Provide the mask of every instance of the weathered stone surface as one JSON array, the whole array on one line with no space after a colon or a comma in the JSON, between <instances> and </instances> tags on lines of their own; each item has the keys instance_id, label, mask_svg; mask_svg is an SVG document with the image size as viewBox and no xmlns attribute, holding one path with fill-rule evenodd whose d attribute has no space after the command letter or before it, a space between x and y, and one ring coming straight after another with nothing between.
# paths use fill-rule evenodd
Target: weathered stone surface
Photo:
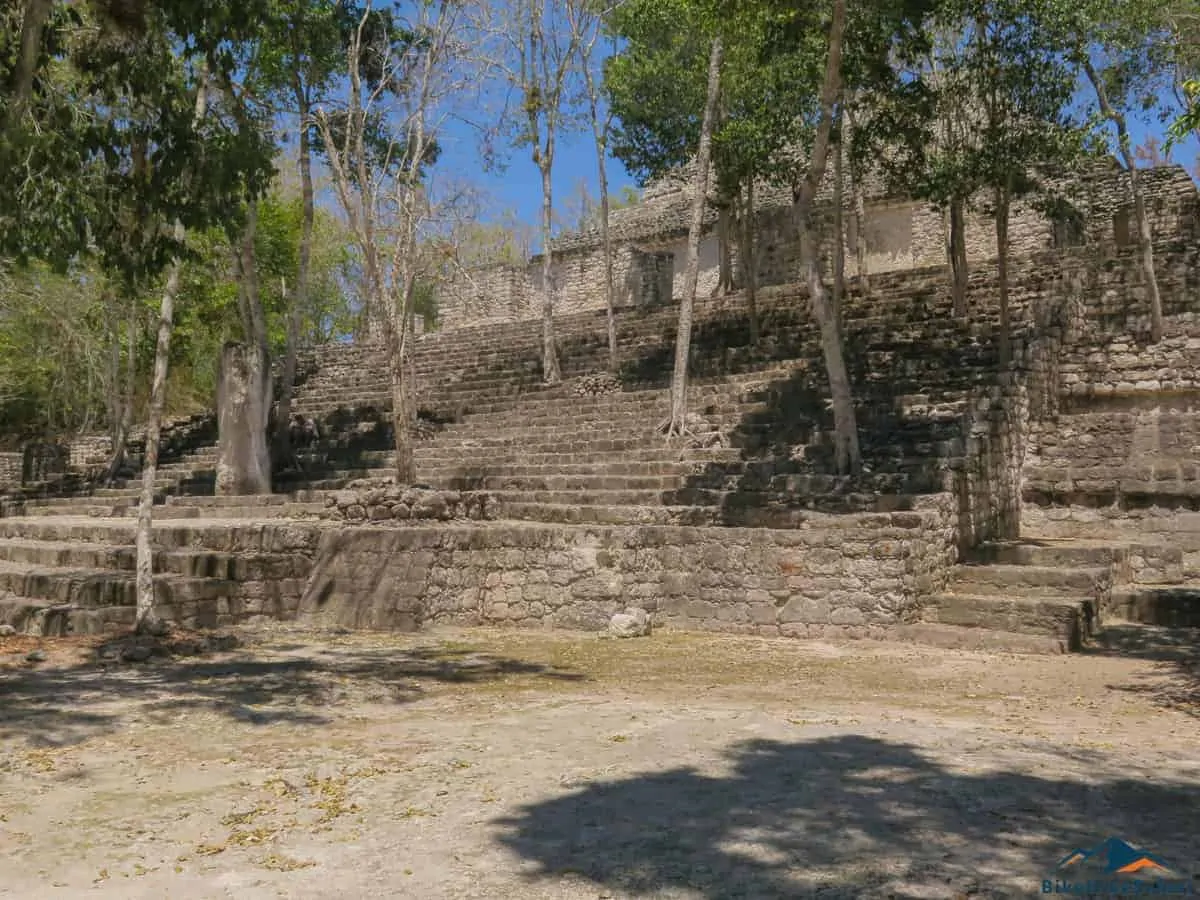
<instances>
[{"instance_id":1,"label":"weathered stone surface","mask_svg":"<svg viewBox=\"0 0 1200 900\"><path fill-rule=\"evenodd\" d=\"M219 438L216 472L216 494L221 495L246 495L271 493L271 468L267 428L273 393L271 375L265 351L256 346L228 342L223 349L220 364L217 393L217 411Z\"/></svg>"},{"instance_id":2,"label":"weathered stone surface","mask_svg":"<svg viewBox=\"0 0 1200 900\"><path fill-rule=\"evenodd\" d=\"M651 618L645 609L634 607L629 607L624 612L615 614L610 620L607 632L609 636L617 638L627 638L645 636L651 634Z\"/></svg>"},{"instance_id":3,"label":"weathered stone surface","mask_svg":"<svg viewBox=\"0 0 1200 900\"><path fill-rule=\"evenodd\" d=\"M491 519L495 514L495 502L487 491L452 491L421 488L402 488L389 479L362 479L352 483L349 488L332 492L326 496L323 517L355 522L369 522L382 525L395 525L432 520L449 521L457 519L481 521Z\"/></svg>"}]
</instances>

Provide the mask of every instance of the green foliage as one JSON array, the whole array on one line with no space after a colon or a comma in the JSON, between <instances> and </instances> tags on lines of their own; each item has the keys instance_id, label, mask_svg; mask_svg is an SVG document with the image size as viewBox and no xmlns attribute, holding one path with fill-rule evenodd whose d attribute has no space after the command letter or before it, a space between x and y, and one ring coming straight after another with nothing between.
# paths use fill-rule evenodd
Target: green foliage
<instances>
[{"instance_id":1,"label":"green foliage","mask_svg":"<svg viewBox=\"0 0 1200 900\"><path fill-rule=\"evenodd\" d=\"M633 0L615 9L609 25L623 44L622 50L607 60L604 70L606 92L617 122L609 142L613 153L642 184L657 178L686 163L697 147L705 95L705 70L711 37L700 26L694 5L683 0Z\"/></svg>"},{"instance_id":2,"label":"green foliage","mask_svg":"<svg viewBox=\"0 0 1200 900\"><path fill-rule=\"evenodd\" d=\"M1044 186L1040 176L1078 160L1087 150L1086 129L1067 114L1078 74L1067 58L1070 47L1054 17L1054 9L1038 0L944 0L935 10L927 26L934 39L912 56L902 82L871 105L856 136L855 157L877 159L894 187L943 208L987 188L1002 188L1012 197L1035 192ZM917 50L920 41L908 45Z\"/></svg>"},{"instance_id":3,"label":"green foliage","mask_svg":"<svg viewBox=\"0 0 1200 900\"><path fill-rule=\"evenodd\" d=\"M220 116L209 117L199 129L192 120L204 66L215 78L228 78L237 61L230 48L254 26L263 0L229 4L175 0L147 6L135 29L119 29L93 16L90 6L55 4L45 30L32 98L24 111L9 106L9 97L0 98L0 113L5 139L0 142L0 188L9 199L0 226L0 257L49 260L61 271L80 254L95 250L110 270L129 278L153 276L179 251L167 226L178 218L189 228L202 228L226 216L247 186L260 188L270 169L271 145L258 130L234 128ZM0 80L9 81L13 56L10 46L0 53ZM7 4L8 26L17 27L21 16Z\"/></svg>"},{"instance_id":4,"label":"green foliage","mask_svg":"<svg viewBox=\"0 0 1200 900\"><path fill-rule=\"evenodd\" d=\"M712 146L718 191L728 197L749 177L790 184L798 176L795 149L811 144L819 111L817 101L827 55L828 11L823 4L797 4L774 0L743 0L714 9L710 4L675 0L666 4L645 0L623 4L611 17L610 26L624 42L623 50L608 61L605 75L610 100L619 120L611 146L615 154L641 182L662 176L689 160L698 146L708 46L715 28L723 35L727 54L722 69L722 104ZM924 22L929 4L923 0L897 0L853 7L848 25L842 71L849 91L878 93L903 87L896 66L920 52L925 40Z\"/></svg>"},{"instance_id":5,"label":"green foliage","mask_svg":"<svg viewBox=\"0 0 1200 900\"><path fill-rule=\"evenodd\" d=\"M0 433L31 435L52 435L106 426L113 340L124 347L129 287L107 281L96 263L72 267L64 274L38 262L0 274ZM189 234L190 257L184 267L171 350L170 411L193 412L213 405L217 360L224 341L242 338L230 244L222 226ZM345 229L333 215L318 207L312 254L309 297L301 318L301 343L312 344L342 337L353 329L353 313L344 283L349 261ZM298 265L297 248L302 212L300 198L293 193L275 191L260 202L256 247L272 352L280 354L285 344L287 307L281 279L293 286ZM137 396L140 411L146 392L145 376L151 371L161 279L152 279L138 291L136 365L139 376Z\"/></svg>"},{"instance_id":6,"label":"green foliage","mask_svg":"<svg viewBox=\"0 0 1200 900\"><path fill-rule=\"evenodd\" d=\"M1188 105L1184 112L1173 121L1168 130L1168 140L1165 147L1167 153L1174 144L1187 138L1190 133L1200 131L1200 80L1189 80L1184 82L1182 86Z\"/></svg>"},{"instance_id":7,"label":"green foliage","mask_svg":"<svg viewBox=\"0 0 1200 900\"><path fill-rule=\"evenodd\" d=\"M190 237L195 256L184 269L172 350L172 367L196 404L208 406L215 390L216 364L224 341L244 339L238 305L232 253L227 235L217 228ZM259 292L266 316L269 348L274 358L281 358L286 345L287 319L299 265L298 250L303 214L301 197L276 191L259 201L255 246L259 280ZM339 222L326 210L317 208L307 303L301 313L301 345L313 344L350 333L352 316L341 277L349 260L348 237Z\"/></svg>"},{"instance_id":8,"label":"green foliage","mask_svg":"<svg viewBox=\"0 0 1200 900\"><path fill-rule=\"evenodd\" d=\"M95 267L58 273L42 262L19 269L0 272L0 432L10 436L33 436L78 428L97 421L104 408L109 374L109 349L105 326L106 285Z\"/></svg>"}]
</instances>

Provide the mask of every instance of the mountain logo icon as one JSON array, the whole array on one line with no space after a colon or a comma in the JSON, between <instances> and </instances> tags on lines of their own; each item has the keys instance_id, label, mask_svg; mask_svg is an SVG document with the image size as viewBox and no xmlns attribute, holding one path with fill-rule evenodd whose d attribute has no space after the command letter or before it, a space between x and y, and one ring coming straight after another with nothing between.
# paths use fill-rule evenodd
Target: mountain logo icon
<instances>
[{"instance_id":1,"label":"mountain logo icon","mask_svg":"<svg viewBox=\"0 0 1200 900\"><path fill-rule=\"evenodd\" d=\"M1157 878L1168 878L1175 874L1174 869L1163 858L1134 846L1119 838L1111 837L1092 848L1078 848L1070 852L1058 863L1057 868L1059 872L1098 871L1108 875L1122 875Z\"/></svg>"}]
</instances>

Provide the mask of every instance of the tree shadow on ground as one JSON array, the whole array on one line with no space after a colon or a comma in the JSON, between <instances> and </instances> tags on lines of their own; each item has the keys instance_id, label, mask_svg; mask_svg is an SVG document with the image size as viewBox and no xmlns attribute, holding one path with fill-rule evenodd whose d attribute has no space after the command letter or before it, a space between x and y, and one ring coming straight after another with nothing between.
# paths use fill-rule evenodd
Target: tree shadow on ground
<instances>
[{"instance_id":1,"label":"tree shadow on ground","mask_svg":"<svg viewBox=\"0 0 1200 900\"><path fill-rule=\"evenodd\" d=\"M1109 685L1111 689L1138 695L1154 706L1181 712L1200 718L1200 628L1174 628L1140 624L1106 624L1097 643L1086 651L1098 655L1144 659L1155 663L1154 669L1140 683Z\"/></svg>"},{"instance_id":2,"label":"tree shadow on ground","mask_svg":"<svg viewBox=\"0 0 1200 900\"><path fill-rule=\"evenodd\" d=\"M368 648L334 645L321 648L275 647L264 653L251 648L218 658L159 659L140 666L88 663L53 669L27 669L0 676L0 740L23 740L32 746L64 746L123 729L132 717L153 722L173 721L183 714L210 712L252 725L321 725L330 721L333 709L354 704L405 704L424 698L432 685L476 685L516 678L533 682L576 682L585 676L565 669L493 655L440 647L396 648Z\"/></svg>"},{"instance_id":3,"label":"tree shadow on ground","mask_svg":"<svg viewBox=\"0 0 1200 900\"><path fill-rule=\"evenodd\" d=\"M958 750L953 770L914 746L847 734L798 743L758 740L737 745L728 753L729 775L709 775L687 767L588 786L574 793L524 807L515 816L498 821L500 843L537 867L530 880L577 874L606 889L641 896L705 898L886 897L925 900L941 897L1034 896L1060 859L1076 847L1092 847L1111 834L1158 853L1189 874L1195 861L1194 826L1200 819L1200 786L1160 773L1135 773L1098 759L1008 759L1002 770L972 765L971 751ZM1056 765L1074 770L1080 779L1029 774L1032 769Z\"/></svg>"}]
</instances>

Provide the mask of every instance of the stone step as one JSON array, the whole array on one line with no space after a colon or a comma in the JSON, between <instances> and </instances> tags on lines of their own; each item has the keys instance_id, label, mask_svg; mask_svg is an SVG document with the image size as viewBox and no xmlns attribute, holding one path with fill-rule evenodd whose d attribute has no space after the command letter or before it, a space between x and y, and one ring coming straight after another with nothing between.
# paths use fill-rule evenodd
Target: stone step
<instances>
[{"instance_id":1,"label":"stone step","mask_svg":"<svg viewBox=\"0 0 1200 900\"><path fill-rule=\"evenodd\" d=\"M39 514L53 514L53 510L67 507L94 506L110 508L120 508L134 506L140 501L140 493L123 496L114 496L95 494L79 496L49 498L25 502L25 507L28 512ZM155 501L160 503L165 495L160 493L155 495Z\"/></svg>"},{"instance_id":2,"label":"stone step","mask_svg":"<svg viewBox=\"0 0 1200 900\"><path fill-rule=\"evenodd\" d=\"M300 554L278 553L237 553L197 549L154 549L153 560L155 573L170 574L244 582L306 577L311 569L311 559ZM0 560L32 568L69 568L134 572L137 552L133 546L70 541L47 541L6 538L0 540Z\"/></svg>"},{"instance_id":3,"label":"stone step","mask_svg":"<svg viewBox=\"0 0 1200 900\"><path fill-rule=\"evenodd\" d=\"M101 503L89 500L85 498L69 498L69 501L51 506L26 508L24 515L34 516L91 517L106 517L121 516L131 511L136 516L137 506L123 503Z\"/></svg>"},{"instance_id":4,"label":"stone step","mask_svg":"<svg viewBox=\"0 0 1200 900\"><path fill-rule=\"evenodd\" d=\"M436 458L480 459L501 455L513 455L523 458L553 453L583 454L614 453L638 450L654 450L665 445L664 439L651 428L640 434L621 436L592 436L582 431L572 435L565 434L559 437L533 438L523 441L518 435L502 438L480 437L453 442L429 444L425 453L417 453L418 461Z\"/></svg>"},{"instance_id":5,"label":"stone step","mask_svg":"<svg viewBox=\"0 0 1200 900\"><path fill-rule=\"evenodd\" d=\"M1044 537L1062 539L1083 539L1169 548L1173 552L1184 554L1200 553L1200 532L1194 530L1190 523L1175 523L1178 519L1197 515L1191 511L1141 517L1108 518L1101 515L1112 511L1078 507L1053 507L1046 510L1038 510L1052 515L1071 514L1067 517L1039 520L1036 531Z\"/></svg>"},{"instance_id":6,"label":"stone step","mask_svg":"<svg viewBox=\"0 0 1200 900\"><path fill-rule=\"evenodd\" d=\"M499 518L523 520L554 524L621 525L688 525L695 526L717 524L720 519L720 510L700 507L632 506L580 506L576 504L558 504L510 501L499 504Z\"/></svg>"},{"instance_id":7,"label":"stone step","mask_svg":"<svg viewBox=\"0 0 1200 900\"><path fill-rule=\"evenodd\" d=\"M464 439L476 439L480 437L515 438L524 435L531 439L543 440L562 435L573 435L583 431L603 436L618 436L656 431L657 427L667 416L666 406L659 410L635 414L622 413L604 417L575 416L556 418L528 418L516 411L503 423L482 423L471 416L460 422L448 424L435 433L433 440L442 443L451 443ZM695 429L700 432L722 427L747 432L764 432L779 429L778 423L755 421L751 413L740 410L724 410L700 416L702 427Z\"/></svg>"},{"instance_id":8,"label":"stone step","mask_svg":"<svg viewBox=\"0 0 1200 900\"><path fill-rule=\"evenodd\" d=\"M26 598L52 600L57 603L88 607L136 605L135 573L110 570L49 567L28 567L0 560L0 592L7 592ZM228 581L171 574L154 575L156 603L170 604L228 596L236 592L236 584Z\"/></svg>"},{"instance_id":9,"label":"stone step","mask_svg":"<svg viewBox=\"0 0 1200 900\"><path fill-rule=\"evenodd\" d=\"M253 554L312 552L324 530L337 525L321 521L250 520L225 516L224 511L212 510L204 518L169 520L155 518L152 529L153 546L165 550L204 550ZM97 544L132 545L135 535L136 521L132 518L93 519L89 518L20 518L0 519L0 539L51 541L74 541Z\"/></svg>"},{"instance_id":10,"label":"stone step","mask_svg":"<svg viewBox=\"0 0 1200 900\"><path fill-rule=\"evenodd\" d=\"M1092 568L1097 569L1115 564L1127 558L1131 552L1128 546L1106 542L1060 539L1025 539L1011 542L990 542L982 544L971 551L972 561L984 565L997 565L1051 568Z\"/></svg>"},{"instance_id":11,"label":"stone step","mask_svg":"<svg viewBox=\"0 0 1200 900\"><path fill-rule=\"evenodd\" d=\"M474 480L452 475L437 478L427 471L422 476L423 482L442 489L462 490L462 489L495 491L639 491L655 493L677 489L683 478L679 475L566 475L557 473L550 475L518 475L514 474L490 475Z\"/></svg>"},{"instance_id":12,"label":"stone step","mask_svg":"<svg viewBox=\"0 0 1200 900\"><path fill-rule=\"evenodd\" d=\"M979 651L991 653L1004 652L1034 655L1061 654L1068 651L1062 639L1055 635L1029 634L999 630L992 628L937 624L929 621L899 626L896 630L896 636L900 639L923 645L948 649Z\"/></svg>"},{"instance_id":13,"label":"stone step","mask_svg":"<svg viewBox=\"0 0 1200 900\"><path fill-rule=\"evenodd\" d=\"M444 481L454 479L472 481L487 477L557 475L620 475L624 474L669 475L698 474L705 465L729 461L738 451L728 448L717 448L706 456L702 450L688 451L689 458L680 461L678 454L658 451L647 453L634 450L609 454L589 453L524 454L516 453L490 455L487 464L470 464L471 454L466 452L452 453L437 457L417 457L417 477L420 482ZM276 479L277 487L301 485L310 490L340 489L349 480L394 476L394 468L389 460L376 465L351 468L314 468L306 474L293 473Z\"/></svg>"},{"instance_id":14,"label":"stone step","mask_svg":"<svg viewBox=\"0 0 1200 900\"><path fill-rule=\"evenodd\" d=\"M0 596L0 623L14 627L19 633L42 636L60 636L98 634L126 629L134 625L136 613L136 608L128 606L86 607L44 599L9 596Z\"/></svg>"},{"instance_id":15,"label":"stone step","mask_svg":"<svg viewBox=\"0 0 1200 900\"><path fill-rule=\"evenodd\" d=\"M166 499L167 507L189 506L203 508L210 508L268 506L282 505L292 501L290 495L278 494L266 494L262 495L230 495L197 497L187 496L173 496Z\"/></svg>"},{"instance_id":16,"label":"stone step","mask_svg":"<svg viewBox=\"0 0 1200 900\"><path fill-rule=\"evenodd\" d=\"M1191 461L1168 464L1157 464L1153 466L1099 466L1084 468L1049 465L1029 466L1023 474L1027 482L1045 490L1072 491L1089 491L1119 489L1129 493L1162 490L1165 486L1195 492L1200 484L1200 467Z\"/></svg>"},{"instance_id":17,"label":"stone step","mask_svg":"<svg viewBox=\"0 0 1200 900\"><path fill-rule=\"evenodd\" d=\"M543 503L513 500L507 500L498 504L498 518L570 525L663 525L710 526L773 529L791 529L802 526L815 513L824 514L829 512L864 513L903 511L912 508L915 499L907 497L878 498L872 495L855 495L817 503L810 507L773 505L755 506L650 505L646 506L617 506L583 505L572 503Z\"/></svg>"},{"instance_id":18,"label":"stone step","mask_svg":"<svg viewBox=\"0 0 1200 900\"><path fill-rule=\"evenodd\" d=\"M1087 489L1062 490L1057 488L1049 489L1035 483L1026 483L1022 489L1022 499L1026 504L1039 507L1078 507L1090 509L1103 509L1127 512L1152 509L1195 512L1200 510L1200 490L1191 485L1119 486L1103 487L1091 484Z\"/></svg>"},{"instance_id":19,"label":"stone step","mask_svg":"<svg viewBox=\"0 0 1200 900\"><path fill-rule=\"evenodd\" d=\"M1091 635L1096 623L1097 612L1094 599L1086 597L1030 597L1014 593L1006 596L969 594L956 591L933 596L925 602L924 617L929 624L982 629L1041 637L1059 645L1059 652L1079 651Z\"/></svg>"},{"instance_id":20,"label":"stone step","mask_svg":"<svg viewBox=\"0 0 1200 900\"><path fill-rule=\"evenodd\" d=\"M1177 628L1200 628L1200 584L1177 584L1163 587L1125 587L1114 589L1105 608L1109 615L1124 621ZM1200 645L1200 631L1195 637Z\"/></svg>"},{"instance_id":21,"label":"stone step","mask_svg":"<svg viewBox=\"0 0 1200 900\"><path fill-rule=\"evenodd\" d=\"M653 490L621 489L563 490L516 489L499 489L490 491L502 508L510 503L517 504L566 505L612 507L650 507L663 505L663 494L668 492Z\"/></svg>"},{"instance_id":22,"label":"stone step","mask_svg":"<svg viewBox=\"0 0 1200 900\"><path fill-rule=\"evenodd\" d=\"M650 480L663 485L678 484L681 478L695 475L704 469L701 463L674 461L629 461L615 460L587 463L565 463L557 465L524 464L519 462L495 463L481 469L475 477L492 480L515 479L568 479L574 481L614 480L647 479L646 483L635 486L651 487ZM466 477L463 465L432 466L422 465L420 471L421 480L431 482Z\"/></svg>"},{"instance_id":23,"label":"stone step","mask_svg":"<svg viewBox=\"0 0 1200 900\"><path fill-rule=\"evenodd\" d=\"M420 466L460 465L480 468L488 466L525 465L601 465L609 463L641 462L664 463L690 462L700 464L742 460L742 450L730 447L685 448L667 445L660 435L657 446L595 450L556 449L531 451L516 447L497 448L497 452L482 455L469 448L462 447L452 448L419 444L413 452L420 472Z\"/></svg>"},{"instance_id":24,"label":"stone step","mask_svg":"<svg viewBox=\"0 0 1200 900\"><path fill-rule=\"evenodd\" d=\"M182 504L162 507L155 512L155 518L161 520L198 518L245 519L251 520L270 519L301 519L321 515L325 509L324 502L287 502L280 504L269 504L246 502L241 505L221 506L217 507ZM240 498L248 502L253 498Z\"/></svg>"},{"instance_id":25,"label":"stone step","mask_svg":"<svg viewBox=\"0 0 1200 900\"><path fill-rule=\"evenodd\" d=\"M1110 574L1107 568L1062 568L1051 566L1019 565L968 565L957 565L951 574L949 589L954 593L1006 596L1016 594L1038 597L1086 596L1098 599L1110 583Z\"/></svg>"},{"instance_id":26,"label":"stone step","mask_svg":"<svg viewBox=\"0 0 1200 900\"><path fill-rule=\"evenodd\" d=\"M666 390L655 389L648 391L631 391L607 396L615 399L603 401L587 397L564 396L547 399L534 395L493 403L477 403L462 409L462 417L454 424L471 423L489 427L511 425L516 420L523 422L572 424L576 420L603 421L618 418L641 417L658 420L665 418L669 407L669 396ZM689 394L689 411L702 416L712 408L730 415L744 407L752 409L760 403L763 411L767 411L765 398L749 396L744 390L727 394L698 396L694 393ZM649 395L642 400L641 394Z\"/></svg>"}]
</instances>

